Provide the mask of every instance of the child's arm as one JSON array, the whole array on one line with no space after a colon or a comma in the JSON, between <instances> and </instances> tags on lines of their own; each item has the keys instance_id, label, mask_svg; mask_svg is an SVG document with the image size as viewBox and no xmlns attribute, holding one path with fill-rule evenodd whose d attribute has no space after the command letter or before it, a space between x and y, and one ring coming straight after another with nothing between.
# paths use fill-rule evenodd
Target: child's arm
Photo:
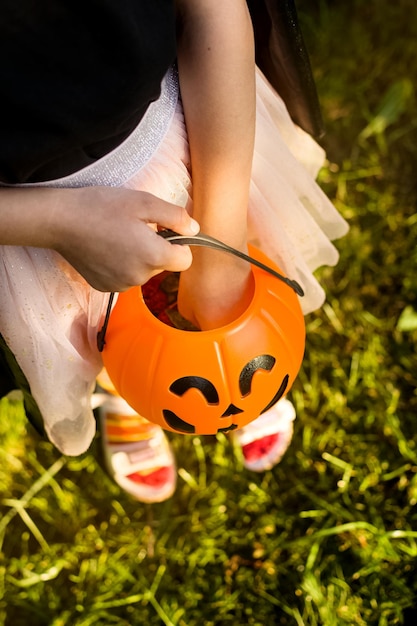
<instances>
[{"instance_id":1,"label":"child's arm","mask_svg":"<svg viewBox=\"0 0 417 626\"><path fill-rule=\"evenodd\" d=\"M190 144L193 187L194 216L199 223L202 231L242 250L246 250L247 232L247 211L254 138L255 116L255 69L252 25L245 0L177 0L178 16L178 61L181 92ZM193 248L193 266L181 276L179 306L182 313L202 328L214 327L231 321L246 308L251 292L250 269L245 263L225 254L201 248Z\"/></svg>"},{"instance_id":2,"label":"child's arm","mask_svg":"<svg viewBox=\"0 0 417 626\"><path fill-rule=\"evenodd\" d=\"M76 189L31 188L0 188L0 244L49 248L56 250L95 288L104 291L122 291L134 285L143 284L152 276L165 269L176 271L184 270L191 264L191 252L186 246L172 245L156 234L152 224L171 229L186 235L195 235L199 227L193 223L185 210L162 200L148 193L121 188L105 187L87 187Z\"/></svg>"}]
</instances>

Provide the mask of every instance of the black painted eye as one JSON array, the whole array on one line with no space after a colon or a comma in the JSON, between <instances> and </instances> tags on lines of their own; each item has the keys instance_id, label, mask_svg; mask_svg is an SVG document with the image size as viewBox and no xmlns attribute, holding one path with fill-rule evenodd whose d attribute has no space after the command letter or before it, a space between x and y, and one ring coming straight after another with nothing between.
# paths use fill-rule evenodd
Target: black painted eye
<instances>
[{"instance_id":1,"label":"black painted eye","mask_svg":"<svg viewBox=\"0 0 417 626\"><path fill-rule=\"evenodd\" d=\"M277 403L279 399L283 396L288 385L289 377L287 373L284 378L276 394L275 395L265 408L261 411L261 414L265 413L268 410L275 404Z\"/></svg>"},{"instance_id":2,"label":"black painted eye","mask_svg":"<svg viewBox=\"0 0 417 626\"><path fill-rule=\"evenodd\" d=\"M180 397L181 397L190 389L195 388L201 392L209 405L219 405L219 397L216 389L212 383L206 378L197 376L185 376L174 381L169 388L171 392ZM189 434L195 433L195 426L183 420L173 412L167 409L163 410L164 419L169 426L176 431Z\"/></svg>"},{"instance_id":3,"label":"black painted eye","mask_svg":"<svg viewBox=\"0 0 417 626\"><path fill-rule=\"evenodd\" d=\"M259 369L267 371L271 371L276 361L275 357L265 354L267 355L261 355L254 358L245 365L240 374L239 381L239 386L242 398L248 396L251 391L253 376Z\"/></svg>"},{"instance_id":4,"label":"black painted eye","mask_svg":"<svg viewBox=\"0 0 417 626\"><path fill-rule=\"evenodd\" d=\"M197 376L187 376L178 379L171 384L170 389L175 395L180 396L184 395L186 391L192 388L195 388L203 394L208 404L219 404L219 397L216 389L212 383L208 379Z\"/></svg>"}]
</instances>

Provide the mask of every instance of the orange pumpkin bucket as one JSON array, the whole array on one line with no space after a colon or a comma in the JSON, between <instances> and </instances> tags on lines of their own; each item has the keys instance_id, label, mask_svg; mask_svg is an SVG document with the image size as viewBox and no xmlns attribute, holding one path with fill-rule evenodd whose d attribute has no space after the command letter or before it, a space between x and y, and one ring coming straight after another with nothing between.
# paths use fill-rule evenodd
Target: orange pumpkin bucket
<instances>
[{"instance_id":1,"label":"orange pumpkin bucket","mask_svg":"<svg viewBox=\"0 0 417 626\"><path fill-rule=\"evenodd\" d=\"M192 332L171 327L157 319L145 304L140 286L120 294L108 320L103 356L104 364L115 389L138 413L167 430L184 434L208 435L240 428L255 419L279 400L291 387L301 367L305 345L305 324L299 301L294 289L302 293L298 284L284 277L260 251L250 247L253 265L254 289L252 301L244 313L232 323L214 330Z\"/></svg>"}]
</instances>

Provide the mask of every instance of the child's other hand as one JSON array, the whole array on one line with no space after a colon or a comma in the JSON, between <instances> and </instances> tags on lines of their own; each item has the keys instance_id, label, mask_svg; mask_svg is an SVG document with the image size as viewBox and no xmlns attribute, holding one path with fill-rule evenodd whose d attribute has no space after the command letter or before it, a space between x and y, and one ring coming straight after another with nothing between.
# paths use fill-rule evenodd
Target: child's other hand
<instances>
[{"instance_id":1,"label":"child's other hand","mask_svg":"<svg viewBox=\"0 0 417 626\"><path fill-rule=\"evenodd\" d=\"M67 199L53 211L48 225L54 232L54 248L95 288L101 291L123 291L133 286L145 283L149 278L163 270L176 271L186 270L191 265L192 255L188 246L171 244L156 234L156 226L168 228L185 235L195 235L198 231L198 225L183 208L164 201L148 193L120 188L99 187L68 190Z\"/></svg>"}]
</instances>

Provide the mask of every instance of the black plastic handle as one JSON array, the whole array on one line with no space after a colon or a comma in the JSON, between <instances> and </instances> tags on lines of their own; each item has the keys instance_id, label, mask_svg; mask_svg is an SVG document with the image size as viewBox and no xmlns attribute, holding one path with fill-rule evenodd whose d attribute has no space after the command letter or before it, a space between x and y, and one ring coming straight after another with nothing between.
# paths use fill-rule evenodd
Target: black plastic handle
<instances>
[{"instance_id":1,"label":"black plastic handle","mask_svg":"<svg viewBox=\"0 0 417 626\"><path fill-rule=\"evenodd\" d=\"M170 242L174 244L196 246L206 247L225 252L230 253L262 269L285 283L294 290L297 295L304 296L304 291L297 281L287 278L268 266L257 260L212 237L200 232L194 236L184 236L165 228L164 230L158 231L158 235ZM105 338L113 301L115 293L111 291L103 325L97 336L97 345L99 352L103 351L105 343Z\"/></svg>"},{"instance_id":2,"label":"black plastic handle","mask_svg":"<svg viewBox=\"0 0 417 626\"><path fill-rule=\"evenodd\" d=\"M162 230L157 233L165 239L173 243L184 245L199 246L206 247L230 253L266 271L287 284L300 296L304 296L304 291L297 281L287 278L268 266L257 260L210 236L200 233L194 236L187 236L181 235L170 230Z\"/></svg>"}]
</instances>

